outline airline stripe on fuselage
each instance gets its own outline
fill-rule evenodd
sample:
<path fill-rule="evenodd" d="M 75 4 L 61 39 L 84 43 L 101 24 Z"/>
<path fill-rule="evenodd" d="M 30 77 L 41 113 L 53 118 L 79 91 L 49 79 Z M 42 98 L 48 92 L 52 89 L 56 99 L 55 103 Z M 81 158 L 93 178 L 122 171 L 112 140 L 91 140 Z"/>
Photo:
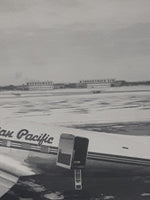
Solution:
<path fill-rule="evenodd" d="M 120 163 L 125 164 L 150 166 L 150 159 L 139 158 L 133 157 L 124 156 L 109 154 L 98 153 L 92 152 L 88 152 L 87 159 L 89 160 L 102 161 L 107 162 Z M 58 150 L 58 148 L 56 147 L 42 145 L 40 146 L 36 144 L 23 142 L 13 141 L 8 140 L 4 139 L 0 139 L 0 147 L 4 147 L 18 149 L 22 150 L 33 151 L 43 153 L 52 154 L 56 155 Z"/>
<path fill-rule="evenodd" d="M 97 160 L 99 160 L 107 162 L 112 162 L 125 164 L 138 165 L 145 165 L 150 166 L 150 159 L 139 158 L 133 157 L 123 156 L 110 154 L 106 154 L 98 153 L 88 152 L 88 159 Z"/>
<path fill-rule="evenodd" d="M 41 146 L 34 144 L 24 142 L 12 141 L 4 139 L 0 139 L 0 146 L 3 147 L 13 148 L 18 149 L 30 151 L 34 151 L 38 152 L 45 153 L 57 154 L 57 149 L 59 148 L 50 146 L 45 146 L 41 145 Z"/>

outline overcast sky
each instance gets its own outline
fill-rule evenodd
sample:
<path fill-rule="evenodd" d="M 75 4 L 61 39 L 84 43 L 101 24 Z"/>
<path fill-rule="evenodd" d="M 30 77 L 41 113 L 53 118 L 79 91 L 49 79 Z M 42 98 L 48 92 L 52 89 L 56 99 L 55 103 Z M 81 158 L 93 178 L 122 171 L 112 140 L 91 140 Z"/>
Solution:
<path fill-rule="evenodd" d="M 29 80 L 51 80 L 57 82 L 69 82 L 78 81 L 84 79 L 95 79 L 112 78 L 130 80 L 150 80 L 150 0 L 0 0 L 0 85 L 11 84 L 18 84 L 23 83 Z"/>

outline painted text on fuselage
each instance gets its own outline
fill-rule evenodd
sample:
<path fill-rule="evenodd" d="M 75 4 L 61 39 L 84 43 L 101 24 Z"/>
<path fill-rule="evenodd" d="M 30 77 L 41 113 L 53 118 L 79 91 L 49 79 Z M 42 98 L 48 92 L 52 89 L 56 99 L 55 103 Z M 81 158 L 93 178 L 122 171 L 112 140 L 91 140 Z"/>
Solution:
<path fill-rule="evenodd" d="M 19 130 L 16 134 L 14 131 L 4 129 L 0 127 L 0 137 L 11 138 L 18 140 L 23 140 L 33 142 L 37 142 L 38 145 L 47 144 L 52 144 L 54 139 L 53 137 L 52 137 L 48 134 L 47 133 L 35 134 L 30 133 L 29 130 L 25 129 L 23 129 Z"/>

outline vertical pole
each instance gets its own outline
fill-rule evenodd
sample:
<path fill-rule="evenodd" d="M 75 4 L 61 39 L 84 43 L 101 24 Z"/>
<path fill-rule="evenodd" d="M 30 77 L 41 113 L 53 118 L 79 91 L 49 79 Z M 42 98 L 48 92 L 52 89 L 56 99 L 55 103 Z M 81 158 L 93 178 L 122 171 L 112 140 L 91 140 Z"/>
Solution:
<path fill-rule="evenodd" d="M 80 169 L 74 169 L 74 174 L 75 186 L 75 190 L 82 190 L 82 170 Z"/>

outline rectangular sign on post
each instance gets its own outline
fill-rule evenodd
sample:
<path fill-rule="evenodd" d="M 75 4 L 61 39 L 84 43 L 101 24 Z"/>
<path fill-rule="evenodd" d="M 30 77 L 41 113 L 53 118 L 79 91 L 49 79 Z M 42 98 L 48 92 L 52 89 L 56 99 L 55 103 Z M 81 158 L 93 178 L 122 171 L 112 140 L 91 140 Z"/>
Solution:
<path fill-rule="evenodd" d="M 72 168 L 72 163 L 74 151 L 74 146 L 75 136 L 74 136 L 70 134 L 62 134 L 60 137 L 58 152 L 57 161 L 56 163 L 58 166 L 70 169 Z"/>
<path fill-rule="evenodd" d="M 58 152 L 57 160 L 56 164 L 61 167 L 63 167 L 69 169 L 82 169 L 85 167 L 87 154 L 89 140 L 86 138 L 76 136 L 78 137 L 73 136 L 75 135 L 67 134 L 62 134 L 60 137 Z"/>

